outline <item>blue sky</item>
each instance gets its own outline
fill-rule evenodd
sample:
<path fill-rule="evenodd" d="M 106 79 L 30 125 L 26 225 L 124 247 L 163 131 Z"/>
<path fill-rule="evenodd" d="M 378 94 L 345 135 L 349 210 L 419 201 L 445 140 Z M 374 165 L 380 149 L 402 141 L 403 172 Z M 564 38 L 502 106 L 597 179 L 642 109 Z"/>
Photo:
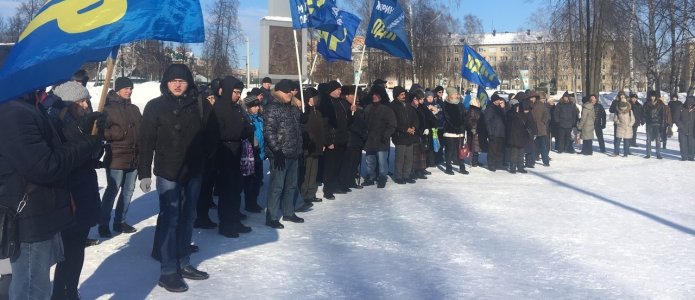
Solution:
<path fill-rule="evenodd" d="M 486 32 L 492 31 L 493 27 L 499 31 L 514 31 L 533 27 L 529 22 L 529 17 L 537 11 L 542 11 L 544 6 L 549 4 L 549 0 L 461 0 L 459 6 L 452 5 L 452 14 L 461 18 L 467 14 L 475 14 L 483 21 L 483 25 Z M 267 14 L 267 0 L 240 0 L 241 5 L 239 13 L 241 28 L 242 32 L 249 37 L 251 45 L 251 68 L 257 68 L 259 64 L 258 47 L 259 49 L 260 19 Z M 17 0 L 0 0 L 0 16 L 11 16 L 14 12 L 17 5 Z M 246 55 L 246 47 L 242 41 L 239 45 L 240 60 Z M 201 0 L 204 12 L 214 0 Z M 372 4 L 372 0 L 365 0 L 366 3 Z M 198 52 L 199 47 L 194 47 L 194 51 Z M 339 7 L 342 0 L 337 0 Z M 448 0 L 440 0 L 447 4 Z M 240 61 L 242 68 L 245 63 Z"/>

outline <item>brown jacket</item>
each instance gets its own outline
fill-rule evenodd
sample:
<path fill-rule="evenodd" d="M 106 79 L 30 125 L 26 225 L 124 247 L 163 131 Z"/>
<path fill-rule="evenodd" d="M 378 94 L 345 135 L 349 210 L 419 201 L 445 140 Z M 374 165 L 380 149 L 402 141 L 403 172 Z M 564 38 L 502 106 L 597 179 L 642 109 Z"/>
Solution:
<path fill-rule="evenodd" d="M 107 119 L 104 133 L 106 141 L 110 143 L 106 150 L 104 162 L 108 169 L 113 169 L 124 170 L 137 168 L 137 144 L 142 116 L 138 107 L 134 105 L 129 101 L 121 98 L 115 92 L 111 91 L 107 97 L 107 104 L 103 110 L 107 115 Z"/>

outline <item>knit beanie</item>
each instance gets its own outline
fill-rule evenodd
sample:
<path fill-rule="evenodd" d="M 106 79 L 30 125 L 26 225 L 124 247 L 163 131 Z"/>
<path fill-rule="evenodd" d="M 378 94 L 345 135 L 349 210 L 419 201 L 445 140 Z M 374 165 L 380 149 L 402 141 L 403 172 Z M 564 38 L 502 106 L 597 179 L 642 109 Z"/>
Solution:
<path fill-rule="evenodd" d="M 115 86 L 114 90 L 118 92 L 119 91 L 124 88 L 131 87 L 129 88 L 133 88 L 134 86 L 133 81 L 126 77 L 118 77 L 115 82 Z"/>
<path fill-rule="evenodd" d="M 327 83 L 326 88 L 327 93 L 331 93 L 337 89 L 341 89 L 341 84 L 334 80 Z"/>
<path fill-rule="evenodd" d="M 453 87 L 447 87 L 446 89 L 447 97 L 452 95 L 457 94 L 459 93 L 457 89 Z"/>
<path fill-rule="evenodd" d="M 425 94 L 425 98 L 429 97 L 433 97 L 435 96 L 433 92 L 431 91 L 427 91 Z"/>
<path fill-rule="evenodd" d="M 68 101 L 73 102 L 80 100 L 90 99 L 89 90 L 81 84 L 77 82 L 73 81 L 69 81 L 57 86 L 53 89 L 53 93 L 64 101 Z"/>

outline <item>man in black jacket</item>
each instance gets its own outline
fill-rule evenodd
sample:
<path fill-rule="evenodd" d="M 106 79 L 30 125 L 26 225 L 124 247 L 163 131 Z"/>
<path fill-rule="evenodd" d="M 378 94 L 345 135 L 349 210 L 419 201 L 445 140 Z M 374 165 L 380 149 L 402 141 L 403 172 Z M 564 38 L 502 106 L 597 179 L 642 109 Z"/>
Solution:
<path fill-rule="evenodd" d="M 157 190 L 159 197 L 160 208 L 154 242 L 153 254 L 160 253 L 161 273 L 159 285 L 172 292 L 185 292 L 189 288 L 183 279 L 201 280 L 209 278 L 208 274 L 195 269 L 190 263 L 191 241 L 195 209 L 201 186 L 201 176 L 205 158 L 211 154 L 212 145 L 218 140 L 205 129 L 217 127 L 204 123 L 206 109 L 209 113 L 208 102 L 197 99 L 193 77 L 188 67 L 182 64 L 172 64 L 164 73 L 160 86 L 161 96 L 150 101 L 144 109 L 139 141 L 140 145 L 138 173 L 141 180 L 140 187 L 145 193 L 151 190 L 151 168 L 154 155 L 154 173 L 157 177 Z M 209 117 L 207 122 L 211 122 L 215 118 Z"/>
<path fill-rule="evenodd" d="M 299 158 L 303 155 L 302 143 L 302 135 L 300 125 L 300 110 L 292 105 L 293 96 L 291 91 L 294 85 L 290 80 L 282 80 L 276 84 L 272 102 L 267 106 L 265 112 L 264 135 L 266 147 L 266 153 L 270 161 L 270 178 L 267 193 L 266 225 L 276 229 L 285 228 L 279 221 L 281 216 L 284 221 L 303 224 L 304 220 L 295 214 L 295 206 L 293 201 L 297 190 L 297 182 Z"/>
<path fill-rule="evenodd" d="M 319 158 L 322 156 L 325 149 L 325 136 L 324 121 L 322 116 L 317 107 L 318 99 L 318 91 L 311 87 L 304 90 L 305 104 L 305 110 L 301 118 L 303 146 L 304 151 L 303 156 L 303 167 L 300 172 L 300 193 L 305 202 L 320 202 L 323 200 L 316 197 L 318 186 L 316 182 L 317 176 L 319 169 Z"/>
<path fill-rule="evenodd" d="M 632 93 L 629 100 L 632 108 L 632 112 L 635 117 L 635 122 L 633 126 L 633 137 L 631 141 L 631 146 L 637 146 L 636 140 L 638 127 L 645 124 L 644 117 L 644 113 L 643 106 L 640 102 L 637 95 Z"/>
<path fill-rule="evenodd" d="M 403 87 L 397 86 L 393 89 L 394 101 L 389 104 L 396 117 L 396 130 L 393 136 L 393 142 L 395 146 L 395 151 L 394 182 L 398 184 L 415 183 L 415 180 L 411 176 L 413 161 L 413 146 L 419 120 L 415 108 L 406 103 L 406 91 Z"/>
<path fill-rule="evenodd" d="M 595 132 L 599 145 L 599 150 L 602 154 L 606 152 L 605 147 L 605 142 L 603 136 L 603 130 L 606 126 L 606 114 L 605 109 L 602 105 L 598 100 L 598 97 L 594 94 L 590 95 L 590 100 L 595 102 L 594 103 L 595 120 L 594 124 Z"/>
<path fill-rule="evenodd" d="M 486 108 L 484 115 L 486 127 L 488 131 L 489 146 L 488 161 L 488 169 L 493 172 L 502 167 L 505 145 L 505 138 L 506 134 L 505 125 L 505 103 L 504 99 L 494 93 L 491 99 L 493 105 Z"/>
<path fill-rule="evenodd" d="M 369 94 L 372 103 L 365 108 L 365 121 L 367 125 L 367 139 L 365 145 L 367 173 L 367 177 L 362 186 L 368 186 L 373 185 L 376 180 L 378 182 L 377 188 L 384 188 L 387 180 L 388 168 L 388 153 L 390 150 L 390 140 L 396 128 L 396 120 L 394 112 L 388 105 L 389 97 L 384 87 L 380 86 L 373 86 Z M 377 162 L 379 166 L 379 173 L 377 177 Z"/>
<path fill-rule="evenodd" d="M 644 121 L 646 125 L 647 141 L 645 158 L 651 158 L 651 153 L 652 141 L 655 141 L 656 145 L 656 150 L 657 159 L 662 159 L 661 154 L 661 131 L 666 127 L 666 111 L 665 104 L 658 99 L 658 93 L 655 91 L 648 91 L 648 98 L 644 106 Z"/>
<path fill-rule="evenodd" d="M 678 113 L 673 115 L 677 116 L 674 121 L 678 127 L 681 161 L 695 161 L 695 96 L 688 96 L 684 104 L 680 105 L 678 109 Z"/>
<path fill-rule="evenodd" d="M 330 81 L 325 86 L 326 94 L 320 103 L 319 108 L 324 119 L 326 134 L 326 149 L 324 153 L 323 188 L 324 198 L 331 200 L 335 199 L 334 194 L 344 194 L 350 191 L 342 177 L 350 174 L 348 162 L 349 158 L 347 155 L 347 145 L 349 138 L 349 127 L 352 121 L 351 105 L 345 100 L 340 98 L 341 90 L 341 85 L 336 81 Z"/>
<path fill-rule="evenodd" d="M 59 135 L 52 126 L 35 93 L 29 93 L 21 98 L 0 104 L 0 134 L 3 138 L 0 149 L 0 204 L 10 210 L 18 211 L 18 248 L 11 260 L 13 277 L 10 288 L 10 299 L 49 299 L 51 292 L 50 269 L 62 256 L 61 237 L 57 234 L 70 226 L 73 220 L 71 210 L 67 179 L 69 174 L 76 168 L 100 156 L 102 148 L 101 138 L 92 136 L 85 136 L 70 143 L 62 144 Z"/>
<path fill-rule="evenodd" d="M 558 153 L 568 152 L 569 153 L 575 153 L 572 137 L 572 130 L 575 126 L 578 119 L 578 115 L 576 105 L 571 101 L 567 92 L 561 97 L 560 103 L 556 107 L 554 111 L 554 119 L 557 120 L 559 129 L 558 144 Z"/>
<path fill-rule="evenodd" d="M 242 186 L 242 178 L 240 165 L 241 161 L 241 140 L 250 138 L 254 134 L 254 129 L 246 117 L 244 110 L 239 103 L 244 84 L 235 77 L 227 76 L 221 81 L 222 97 L 214 104 L 214 111 L 219 127 L 219 143 L 217 149 L 217 162 L 220 167 L 217 185 L 219 189 L 218 217 L 220 222 L 218 233 L 226 237 L 237 238 L 242 233 L 251 232 L 251 228 L 243 225 L 241 221 L 242 216 L 240 210 Z"/>

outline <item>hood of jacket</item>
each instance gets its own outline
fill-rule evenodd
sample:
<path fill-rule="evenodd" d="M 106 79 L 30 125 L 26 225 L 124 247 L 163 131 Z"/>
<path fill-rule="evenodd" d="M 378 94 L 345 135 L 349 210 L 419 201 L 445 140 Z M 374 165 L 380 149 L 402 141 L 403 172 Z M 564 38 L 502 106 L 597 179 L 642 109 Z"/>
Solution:
<path fill-rule="evenodd" d="M 164 74 L 160 83 L 160 92 L 164 95 L 171 95 L 167 85 L 169 81 L 176 79 L 180 79 L 184 80 L 188 83 L 188 87 L 184 95 L 187 95 L 193 93 L 194 95 L 197 90 L 192 74 L 190 70 L 186 65 L 182 64 L 172 64 L 165 70 Z"/>
<path fill-rule="evenodd" d="M 232 76 L 227 76 L 221 81 L 220 86 L 222 89 L 222 100 L 225 101 L 230 101 L 232 98 L 233 90 L 236 89 L 243 90 L 244 86 L 244 85 L 241 81 L 236 78 Z M 240 96 L 240 101 L 242 100 Z M 242 103 L 237 103 L 240 104 Z"/>
<path fill-rule="evenodd" d="M 372 96 L 376 94 L 380 96 L 381 98 L 381 103 L 386 103 L 390 102 L 390 99 L 386 90 L 384 87 L 377 85 L 371 88 L 369 95 L 369 99 L 370 103 L 372 100 Z"/>

